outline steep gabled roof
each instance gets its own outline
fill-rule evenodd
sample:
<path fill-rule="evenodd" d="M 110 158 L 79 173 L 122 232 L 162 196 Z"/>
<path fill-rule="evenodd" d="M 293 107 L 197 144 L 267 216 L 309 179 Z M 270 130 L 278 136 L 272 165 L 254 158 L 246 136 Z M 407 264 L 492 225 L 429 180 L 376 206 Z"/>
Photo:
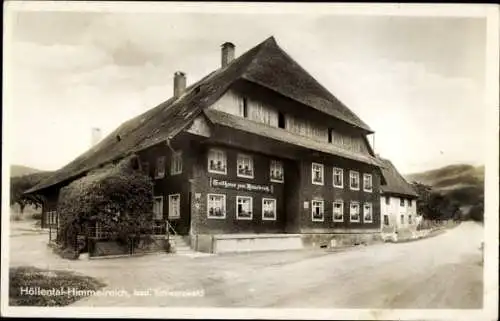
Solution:
<path fill-rule="evenodd" d="M 381 185 L 381 192 L 387 194 L 394 194 L 408 196 L 413 197 L 417 197 L 418 195 L 411 184 L 409 184 L 399 172 L 390 160 L 385 159 L 378 157 L 378 160 L 385 166 L 381 167 L 382 173 L 386 181 L 386 185 Z"/>
<path fill-rule="evenodd" d="M 370 128 L 340 102 L 303 69 L 279 47 L 272 36 L 234 60 L 226 67 L 213 72 L 194 84 L 187 88 L 185 93 L 177 99 L 173 97 L 144 113 L 124 123 L 95 146 L 68 164 L 57 171 L 52 176 L 30 189 L 25 193 L 32 193 L 54 185 L 64 183 L 84 174 L 88 171 L 102 165 L 174 137 L 191 123 L 204 109 L 212 104 L 223 95 L 230 86 L 238 79 L 245 79 L 271 89 L 283 95 L 342 120 L 354 126 L 369 132 Z"/>
<path fill-rule="evenodd" d="M 370 133 L 374 132 L 364 122 L 325 88 L 284 51 L 278 46 L 273 36 L 263 43 L 265 44 L 255 57 L 248 67 L 243 75 L 243 78 L 273 90 L 281 94 L 350 124 L 355 127 L 360 128 Z"/>

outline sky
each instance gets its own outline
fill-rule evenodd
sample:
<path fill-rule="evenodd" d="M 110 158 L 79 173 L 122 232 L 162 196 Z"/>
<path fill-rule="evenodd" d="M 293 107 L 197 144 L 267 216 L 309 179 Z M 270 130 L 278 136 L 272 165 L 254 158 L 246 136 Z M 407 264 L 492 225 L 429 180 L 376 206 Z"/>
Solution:
<path fill-rule="evenodd" d="M 374 149 L 380 156 L 391 159 L 401 173 L 412 173 L 457 163 L 484 164 L 486 111 L 484 106 L 486 38 L 486 20 L 479 18 L 339 15 L 306 13 L 302 14 L 207 13 L 154 13 L 17 11 L 13 16 L 12 40 L 8 45 L 11 54 L 9 95 L 12 108 L 9 134 L 11 141 L 10 162 L 46 170 L 57 170 L 90 148 L 92 127 L 99 127 L 105 136 L 125 121 L 153 107 L 172 96 L 173 73 L 178 70 L 186 73 L 189 85 L 220 66 L 220 45 L 227 41 L 234 42 L 237 57 L 270 36 L 303 67 L 375 131 Z"/>

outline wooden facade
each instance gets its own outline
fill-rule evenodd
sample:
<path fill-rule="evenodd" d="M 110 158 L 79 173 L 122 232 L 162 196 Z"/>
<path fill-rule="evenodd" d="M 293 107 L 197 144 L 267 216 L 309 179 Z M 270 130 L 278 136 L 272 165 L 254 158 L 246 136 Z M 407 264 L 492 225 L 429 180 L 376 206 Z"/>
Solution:
<path fill-rule="evenodd" d="M 161 126 L 176 127 L 175 121 L 183 121 L 195 114 L 181 129 L 138 151 L 142 171 L 154 179 L 155 211 L 156 219 L 168 220 L 178 234 L 194 237 L 221 234 L 256 234 L 265 233 L 298 234 L 373 233 L 380 231 L 381 221 L 380 185 L 383 179 L 379 165 L 366 137 L 372 131 L 354 115 L 346 116 L 350 112 L 332 99 L 329 103 L 341 108 L 337 117 L 330 111 L 321 111 L 324 104 L 324 88 L 311 88 L 315 93 L 303 99 L 294 98 L 287 87 L 282 92 L 243 77 L 233 81 L 217 99 L 196 98 L 199 93 L 220 90 L 207 84 L 195 86 L 184 95 L 179 87 L 169 104 L 181 106 L 168 126 L 162 121 Z M 291 64 L 272 39 L 263 43 L 262 51 L 280 58 L 283 63 L 290 63 L 297 74 L 291 76 L 302 77 L 301 71 Z M 57 203 L 57 191 L 44 206 L 44 213 L 50 211 Z M 153 123 L 156 117 L 164 117 L 169 112 L 157 113 L 155 117 L 143 116 L 144 124 Z M 310 86 L 317 86 L 309 75 L 304 75 L 309 85 L 300 89 L 307 93 Z M 200 101 L 208 102 L 197 114 L 194 106 Z M 148 132 L 152 137 L 160 130 L 150 128 Z M 54 184 L 50 189 L 55 191 L 59 188 Z M 254 76 L 258 78 L 262 74 L 257 71 Z M 131 141 L 135 132 L 130 130 Z M 97 151 L 105 153 L 104 148 Z"/>

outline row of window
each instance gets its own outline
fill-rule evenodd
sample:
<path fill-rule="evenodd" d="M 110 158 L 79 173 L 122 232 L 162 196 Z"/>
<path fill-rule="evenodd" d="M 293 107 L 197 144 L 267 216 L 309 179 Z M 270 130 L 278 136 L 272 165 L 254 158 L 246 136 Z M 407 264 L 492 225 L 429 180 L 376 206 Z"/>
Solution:
<path fill-rule="evenodd" d="M 208 172 L 213 173 L 227 175 L 227 157 L 225 151 L 217 149 L 210 149 L 208 153 Z M 253 159 L 250 155 L 242 154 L 237 154 L 237 176 L 245 178 L 254 178 L 254 164 Z M 273 182 L 277 182 L 281 183 L 284 182 L 284 177 L 283 162 L 276 160 L 271 160 L 270 165 L 270 180 Z"/>
<path fill-rule="evenodd" d="M 211 173 L 222 174 L 227 175 L 227 158 L 226 154 L 223 150 L 215 149 L 211 149 L 208 154 L 208 171 Z M 237 177 L 254 178 L 254 166 L 253 159 L 251 156 L 244 154 L 237 154 Z M 276 160 L 271 160 L 270 165 L 270 180 L 273 182 L 284 182 L 284 175 L 283 162 Z M 324 185 L 324 165 L 319 163 L 312 163 L 311 166 L 312 180 L 312 184 L 319 185 Z M 333 167 L 333 186 L 339 188 L 344 188 L 344 173 L 342 168 Z M 349 170 L 350 178 L 349 188 L 353 190 L 360 190 L 360 173 L 357 171 Z M 363 190 L 367 192 L 372 192 L 372 175 L 364 172 L 363 177 Z"/>
<path fill-rule="evenodd" d="M 311 217 L 312 221 L 318 221 L 322 222 L 325 220 L 324 205 L 324 200 L 313 200 L 311 203 Z M 341 199 L 333 202 L 333 222 L 344 222 L 344 203 Z M 360 203 L 356 201 L 351 201 L 349 205 L 349 222 L 361 222 Z M 373 223 L 373 216 L 372 203 L 367 202 L 363 204 L 363 222 L 368 223 Z"/>
<path fill-rule="evenodd" d="M 182 152 L 172 153 L 170 169 L 170 175 L 177 175 L 182 173 Z M 154 175 L 155 178 L 160 179 L 165 177 L 166 172 L 165 168 L 166 156 L 161 156 L 156 159 L 156 165 Z M 148 162 L 142 162 L 141 166 L 143 173 L 149 175 L 150 171 L 149 164 Z"/>
<path fill-rule="evenodd" d="M 226 196 L 223 194 L 207 194 L 207 217 L 217 219 L 226 219 Z M 246 220 L 253 220 L 253 202 L 252 197 L 246 196 L 237 196 L 236 201 L 236 211 L 237 219 Z M 270 198 L 262 198 L 262 220 L 276 220 L 276 199 Z M 180 218 L 180 194 L 172 194 L 168 196 L 168 219 L 176 219 Z M 164 219 L 163 208 L 163 196 L 155 196 L 154 198 L 153 211 L 155 220 L 160 220 Z"/>
<path fill-rule="evenodd" d="M 180 218 L 180 194 L 172 194 L 168 196 L 168 219 L 176 219 Z M 163 196 L 154 196 L 153 211 L 155 221 L 156 220 L 160 220 L 164 219 L 163 206 Z"/>
<path fill-rule="evenodd" d="M 413 200 L 411 199 L 400 198 L 400 206 L 402 207 L 406 206 L 405 205 L 409 207 L 413 206 Z M 390 205 L 390 196 L 385 196 L 385 203 L 386 205 Z"/>
<path fill-rule="evenodd" d="M 207 217 L 214 219 L 226 219 L 226 195 L 222 194 L 207 194 Z M 253 198 L 249 196 L 236 196 L 236 218 L 240 220 L 253 220 Z M 262 220 L 276 220 L 277 216 L 276 211 L 276 199 L 272 198 L 262 198 Z"/>
<path fill-rule="evenodd" d="M 312 184 L 319 185 L 324 185 L 324 165 L 319 163 L 312 163 Z M 339 188 L 344 188 L 344 172 L 342 168 L 333 167 L 333 186 Z M 360 174 L 358 171 L 350 170 L 349 173 L 349 188 L 352 190 L 360 190 Z M 363 176 L 363 191 L 368 192 L 372 192 L 373 188 L 372 174 L 364 173 Z"/>
<path fill-rule="evenodd" d="M 386 226 L 390 225 L 389 220 L 389 215 L 384 215 L 384 217 L 383 221 Z M 400 224 L 405 224 L 405 216 L 406 215 L 402 214 L 400 216 Z M 410 213 L 408 216 L 408 224 L 413 224 L 413 217 Z"/>

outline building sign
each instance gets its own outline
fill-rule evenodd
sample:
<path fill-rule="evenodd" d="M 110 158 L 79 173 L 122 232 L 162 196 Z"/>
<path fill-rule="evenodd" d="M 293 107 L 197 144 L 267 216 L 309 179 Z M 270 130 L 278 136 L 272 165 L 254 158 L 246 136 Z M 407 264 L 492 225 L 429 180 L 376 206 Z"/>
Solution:
<path fill-rule="evenodd" d="M 221 180 L 210 178 L 210 186 L 216 188 L 220 188 L 240 190 L 246 191 L 257 192 L 273 193 L 273 185 L 265 185 L 249 183 L 236 182 L 232 182 L 225 180 Z"/>

